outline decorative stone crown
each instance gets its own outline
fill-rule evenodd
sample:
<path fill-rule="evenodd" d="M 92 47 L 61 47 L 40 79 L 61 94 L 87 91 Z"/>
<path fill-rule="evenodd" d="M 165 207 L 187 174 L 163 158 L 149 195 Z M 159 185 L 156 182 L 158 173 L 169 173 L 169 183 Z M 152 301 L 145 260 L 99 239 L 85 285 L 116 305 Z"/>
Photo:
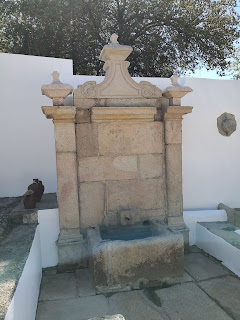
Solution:
<path fill-rule="evenodd" d="M 180 106 L 181 104 L 181 98 L 185 96 L 188 93 L 193 91 L 190 87 L 186 86 L 180 86 L 178 82 L 178 78 L 179 79 L 177 75 L 172 75 L 170 78 L 172 84 L 170 86 L 163 90 L 163 96 L 169 99 L 169 102 L 170 106 Z"/>
<path fill-rule="evenodd" d="M 78 87 L 74 92 L 74 101 L 76 102 L 77 99 L 90 98 L 104 99 L 108 98 L 121 99 L 138 99 L 138 106 L 142 105 L 139 99 L 147 99 L 151 98 L 154 99 L 162 97 L 162 93 L 160 89 L 146 81 L 142 81 L 138 84 L 133 80 L 128 72 L 129 62 L 124 60 L 129 56 L 132 51 L 132 47 L 125 45 L 120 45 L 117 40 L 118 36 L 114 33 L 110 38 L 110 44 L 105 45 L 102 50 L 99 59 L 105 62 L 103 69 L 107 72 L 104 81 L 97 85 L 95 81 L 90 81 L 78 86 Z"/>

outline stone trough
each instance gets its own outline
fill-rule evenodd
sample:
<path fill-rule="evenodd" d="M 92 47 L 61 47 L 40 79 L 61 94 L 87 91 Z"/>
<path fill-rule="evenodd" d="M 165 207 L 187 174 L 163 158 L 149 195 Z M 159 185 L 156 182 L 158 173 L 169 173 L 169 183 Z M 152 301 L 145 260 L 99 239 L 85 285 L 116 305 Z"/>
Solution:
<path fill-rule="evenodd" d="M 131 288 L 140 288 L 143 286 L 155 286 L 161 278 L 182 276 L 184 269 L 183 252 L 184 254 L 183 236 L 179 233 L 171 230 L 161 223 L 157 221 L 152 221 L 149 223 L 145 223 L 119 227 L 103 228 L 97 226 L 88 229 L 88 241 L 90 252 L 90 265 L 93 271 L 96 288 L 98 292 L 119 290 Z"/>

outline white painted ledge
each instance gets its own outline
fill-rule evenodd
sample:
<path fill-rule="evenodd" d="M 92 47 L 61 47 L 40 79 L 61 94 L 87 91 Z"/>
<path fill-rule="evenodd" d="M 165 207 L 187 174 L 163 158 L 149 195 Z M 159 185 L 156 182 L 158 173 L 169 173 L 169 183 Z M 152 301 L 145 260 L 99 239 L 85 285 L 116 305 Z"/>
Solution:
<path fill-rule="evenodd" d="M 39 225 L 36 230 L 35 235 L 30 252 L 15 292 L 4 320 L 31 320 L 35 319 L 36 309 L 37 309 L 38 299 L 41 281 L 42 275 L 42 266 L 41 255 L 40 242 Z"/>
<path fill-rule="evenodd" d="M 196 230 L 197 222 L 210 222 L 223 221 L 227 221 L 227 215 L 225 211 L 226 210 L 201 210 L 197 211 L 184 211 L 183 214 L 184 221 L 186 225 L 190 230 L 189 235 L 189 244 L 192 245 L 196 244 Z"/>
<path fill-rule="evenodd" d="M 196 245 L 203 250 L 217 259 L 221 261 L 223 265 L 224 265 L 237 275 L 240 277 L 240 250 L 230 244 L 226 241 L 220 237 L 212 233 L 200 224 L 197 224 L 196 229 Z"/>

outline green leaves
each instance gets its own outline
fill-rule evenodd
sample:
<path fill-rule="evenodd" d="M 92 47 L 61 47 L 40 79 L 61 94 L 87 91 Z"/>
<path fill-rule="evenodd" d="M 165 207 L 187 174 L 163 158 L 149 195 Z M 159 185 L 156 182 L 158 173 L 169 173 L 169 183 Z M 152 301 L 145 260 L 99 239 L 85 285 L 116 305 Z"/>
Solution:
<path fill-rule="evenodd" d="M 0 29 L 1 51 L 7 52 L 67 58 L 72 58 L 74 62 L 74 72 L 80 74 L 102 74 L 102 64 L 98 59 L 101 49 L 109 40 L 110 35 L 115 32 L 119 34 L 119 42 L 133 46 L 134 50 L 129 58 L 131 62 L 130 73 L 135 76 L 169 76 L 176 71 L 183 73 L 194 69 L 201 64 L 210 69 L 217 69 L 219 74 L 228 68 L 229 58 L 234 53 L 234 43 L 239 37 L 239 17 L 235 10 L 236 0 L 220 0 L 216 1 L 208 0 L 5 0 L 1 0 Z"/>

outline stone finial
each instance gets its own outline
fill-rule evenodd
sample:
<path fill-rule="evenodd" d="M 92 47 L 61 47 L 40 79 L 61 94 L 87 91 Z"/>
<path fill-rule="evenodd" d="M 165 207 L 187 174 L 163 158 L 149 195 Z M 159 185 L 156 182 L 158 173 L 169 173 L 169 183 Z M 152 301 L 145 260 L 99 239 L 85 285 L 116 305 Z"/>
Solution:
<path fill-rule="evenodd" d="M 109 60 L 114 61 L 123 61 L 129 56 L 133 49 L 130 46 L 126 45 L 120 45 L 118 41 L 117 42 L 118 36 L 117 34 L 112 34 L 112 35 L 110 38 L 110 44 L 104 46 L 102 50 L 100 55 L 99 60 L 106 62 Z"/>
<path fill-rule="evenodd" d="M 73 89 L 73 87 L 71 85 L 62 83 L 59 79 L 59 73 L 56 71 L 55 70 L 52 74 L 53 80 L 51 84 L 44 85 L 41 87 L 42 95 L 45 95 L 50 98 L 53 99 L 53 105 L 56 106 L 63 106 L 64 104 L 64 100 L 68 95 L 72 93 Z"/>
<path fill-rule="evenodd" d="M 165 89 L 163 91 L 163 96 L 169 99 L 169 105 L 172 106 L 180 106 L 181 104 L 181 98 L 185 96 L 188 93 L 193 91 L 190 87 L 186 86 L 180 86 L 178 82 L 179 77 L 177 75 L 173 75 L 170 77 L 171 83 L 171 85 Z"/>
<path fill-rule="evenodd" d="M 111 35 L 110 39 L 110 43 L 113 45 L 119 44 L 118 40 L 117 42 L 118 36 L 118 35 L 114 33 L 114 34 Z"/>

